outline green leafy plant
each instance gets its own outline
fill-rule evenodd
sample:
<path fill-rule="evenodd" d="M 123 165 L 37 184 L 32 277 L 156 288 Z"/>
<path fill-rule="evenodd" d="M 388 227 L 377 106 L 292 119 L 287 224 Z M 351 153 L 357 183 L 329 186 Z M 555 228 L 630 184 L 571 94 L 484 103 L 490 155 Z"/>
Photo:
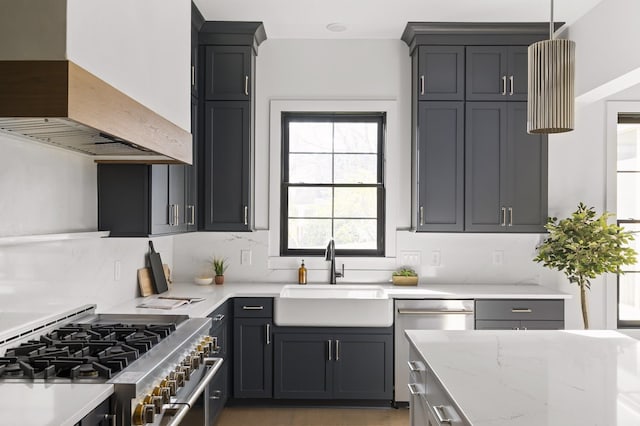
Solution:
<path fill-rule="evenodd" d="M 413 276 L 417 276 L 417 274 L 413 269 L 409 268 L 403 267 L 392 273 L 392 276 L 406 276 L 408 277 Z"/>
<path fill-rule="evenodd" d="M 220 276 L 224 275 L 224 273 L 228 268 L 228 263 L 226 258 L 213 257 L 210 262 L 215 273 L 215 275 Z"/>
<path fill-rule="evenodd" d="M 608 224 L 607 219 L 613 215 L 605 212 L 598 218 L 593 207 L 587 208 L 583 203 L 579 203 L 578 208 L 570 217 L 560 220 L 554 217 L 548 219 L 545 228 L 549 231 L 549 235 L 546 239 L 538 248 L 538 254 L 533 260 L 542 264 L 546 267 L 563 272 L 572 283 L 576 283 L 580 289 L 582 314 L 585 329 L 589 328 L 586 292 L 591 286 L 590 280 L 604 273 L 611 273 L 622 274 L 621 266 L 635 264 L 637 254 L 635 250 L 627 245 L 634 239 L 632 233 L 615 224 Z"/>

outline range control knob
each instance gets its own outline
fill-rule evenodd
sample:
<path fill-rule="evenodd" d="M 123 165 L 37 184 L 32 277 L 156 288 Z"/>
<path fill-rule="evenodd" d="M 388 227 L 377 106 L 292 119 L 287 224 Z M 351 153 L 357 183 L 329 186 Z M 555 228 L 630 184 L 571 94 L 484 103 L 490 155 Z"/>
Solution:
<path fill-rule="evenodd" d="M 184 379 L 185 377 L 183 372 L 176 369 L 176 370 L 169 373 L 169 379 L 175 381 L 178 388 L 184 386 Z"/>
<path fill-rule="evenodd" d="M 163 380 L 160 385 L 153 389 L 152 396 L 156 396 L 161 398 L 161 400 L 162 404 L 166 404 L 170 402 L 170 389 L 166 386 L 166 382 L 167 381 Z"/>
<path fill-rule="evenodd" d="M 176 380 L 168 379 L 166 380 L 166 384 L 170 391 L 170 395 L 173 396 L 175 396 L 177 391 L 177 385 Z"/>
<path fill-rule="evenodd" d="M 184 364 L 178 367 L 177 366 L 177 371 L 182 371 L 185 375 L 185 380 L 189 381 L 191 372 L 191 367 L 188 365 L 184 365 Z"/>
<path fill-rule="evenodd" d="M 152 404 L 138 403 L 136 407 L 132 416 L 132 423 L 135 425 L 143 425 L 147 423 L 153 423 L 155 418 L 155 406 Z"/>

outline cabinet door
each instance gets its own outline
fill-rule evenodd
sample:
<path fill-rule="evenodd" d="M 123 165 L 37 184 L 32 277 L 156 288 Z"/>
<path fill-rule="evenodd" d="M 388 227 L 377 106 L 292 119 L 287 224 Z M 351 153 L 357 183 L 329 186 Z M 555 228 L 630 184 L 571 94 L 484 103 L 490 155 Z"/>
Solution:
<path fill-rule="evenodd" d="M 241 318 L 235 320 L 234 329 L 234 398 L 271 398 L 273 386 L 273 350 L 271 336 L 271 318 Z"/>
<path fill-rule="evenodd" d="M 466 102 L 466 144 L 465 208 L 465 231 L 503 232 L 506 228 L 506 220 L 507 207 L 500 202 L 505 196 L 503 187 L 501 165 L 506 163 L 506 151 L 504 147 L 507 131 L 507 102 Z"/>
<path fill-rule="evenodd" d="M 184 213 L 185 213 L 186 187 L 187 183 L 186 179 L 188 166 L 182 165 L 169 165 L 169 206 L 172 210 L 173 224 L 170 232 L 185 232 L 187 229 L 187 218 Z"/>
<path fill-rule="evenodd" d="M 527 102 L 514 102 L 508 104 L 507 169 L 505 173 L 506 197 L 504 203 L 507 207 L 507 230 L 513 232 L 543 232 L 547 217 L 547 136 L 527 133 Z"/>
<path fill-rule="evenodd" d="M 507 50 L 507 64 L 508 72 L 507 76 L 508 82 L 508 92 L 507 101 L 527 101 L 528 85 L 528 46 L 510 46 Z"/>
<path fill-rule="evenodd" d="M 417 138 L 418 166 L 418 188 L 417 231 L 463 231 L 464 173 L 464 113 L 463 102 L 419 102 Z"/>
<path fill-rule="evenodd" d="M 506 100 L 509 89 L 507 57 L 507 47 L 503 46 L 468 46 L 466 49 L 466 64 L 467 68 L 466 77 L 466 100 L 474 100 L 495 101 Z"/>
<path fill-rule="evenodd" d="M 250 100 L 252 96 L 251 55 L 251 47 L 247 46 L 207 46 L 205 50 L 205 100 Z"/>
<path fill-rule="evenodd" d="M 332 385 L 333 343 L 332 336 L 327 334 L 299 333 L 290 333 L 277 333 L 274 338 L 275 345 L 274 350 L 275 359 L 274 372 L 274 398 L 293 399 L 329 399 L 332 395 Z"/>
<path fill-rule="evenodd" d="M 197 230 L 197 199 L 198 191 L 197 187 L 198 165 L 198 161 L 199 157 L 198 153 L 199 123 L 200 121 L 198 115 L 199 110 L 198 105 L 198 100 L 192 96 L 191 101 L 191 124 L 193 161 L 191 166 L 185 166 L 185 183 L 184 220 L 187 231 L 192 232 Z"/>
<path fill-rule="evenodd" d="M 173 228 L 175 213 L 175 209 L 170 205 L 169 196 L 169 165 L 150 165 L 151 183 L 151 234 L 155 235 L 162 234 L 168 234 L 173 232 Z"/>
<path fill-rule="evenodd" d="M 393 395 L 393 336 L 389 334 L 337 334 L 335 338 L 335 358 L 333 375 L 334 389 L 333 397 L 337 399 L 391 399 Z"/>
<path fill-rule="evenodd" d="M 417 87 L 419 100 L 464 100 L 464 46 L 420 46 L 418 49 L 418 76 Z"/>
<path fill-rule="evenodd" d="M 191 68 L 190 72 L 191 92 L 192 96 L 198 97 L 198 81 L 197 81 L 199 61 L 198 54 L 199 49 L 198 38 L 198 31 L 193 24 L 191 27 Z"/>
<path fill-rule="evenodd" d="M 250 154 L 250 134 L 251 130 L 250 117 L 250 102 L 227 101 L 205 103 L 204 161 L 203 168 L 204 185 L 203 228 L 210 231 L 245 231 L 249 230 Z"/>

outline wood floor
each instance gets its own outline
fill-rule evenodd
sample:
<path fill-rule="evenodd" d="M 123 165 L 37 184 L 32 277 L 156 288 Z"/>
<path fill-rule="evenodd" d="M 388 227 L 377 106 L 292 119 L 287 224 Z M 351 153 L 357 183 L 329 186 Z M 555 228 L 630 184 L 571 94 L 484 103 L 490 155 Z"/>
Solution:
<path fill-rule="evenodd" d="M 373 408 L 369 409 L 355 408 L 297 408 L 225 407 L 220 416 L 216 426 L 346 426 L 409 426 L 409 410 L 405 408 L 396 409 L 390 408 Z"/>

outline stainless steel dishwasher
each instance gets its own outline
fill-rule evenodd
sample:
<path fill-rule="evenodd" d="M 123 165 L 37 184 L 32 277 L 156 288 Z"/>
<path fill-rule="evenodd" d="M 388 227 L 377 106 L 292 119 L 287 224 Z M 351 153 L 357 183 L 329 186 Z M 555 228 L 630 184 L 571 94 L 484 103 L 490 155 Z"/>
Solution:
<path fill-rule="evenodd" d="M 409 360 L 409 346 L 404 334 L 405 330 L 469 330 L 474 328 L 474 300 L 414 299 L 395 299 L 395 400 L 396 404 L 408 402 L 410 398 L 408 387 L 409 377 L 407 364 Z"/>

